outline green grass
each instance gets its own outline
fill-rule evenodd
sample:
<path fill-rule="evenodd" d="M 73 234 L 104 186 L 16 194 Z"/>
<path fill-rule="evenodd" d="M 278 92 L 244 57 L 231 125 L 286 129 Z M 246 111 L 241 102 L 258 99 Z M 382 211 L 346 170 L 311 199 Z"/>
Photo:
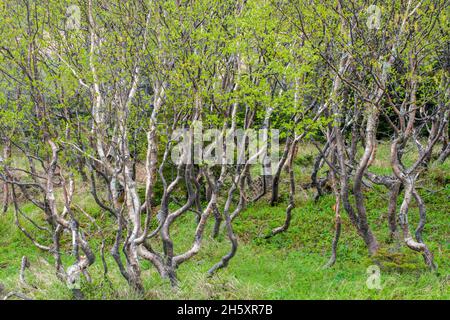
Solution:
<path fill-rule="evenodd" d="M 364 245 L 343 213 L 343 226 L 336 265 L 328 269 L 321 268 L 328 261 L 334 229 L 333 196 L 327 195 L 315 203 L 310 191 L 298 191 L 291 226 L 288 231 L 269 239 L 264 238 L 272 228 L 281 224 L 284 218 L 285 202 L 276 207 L 268 207 L 266 200 L 250 206 L 235 220 L 234 227 L 239 239 L 239 250 L 227 268 L 218 272 L 213 278 L 207 278 L 206 272 L 229 248 L 229 243 L 222 233 L 216 241 L 210 237 L 212 229 L 212 216 L 209 222 L 200 253 L 191 260 L 181 265 L 178 271 L 180 287 L 173 290 L 167 281 L 161 279 L 149 262 L 142 262 L 142 275 L 146 290 L 146 297 L 139 297 L 129 290 L 125 281 L 120 275 L 111 257 L 107 255 L 109 281 L 104 280 L 100 258 L 98 234 L 94 227 L 89 230 L 90 241 L 96 249 L 97 261 L 90 269 L 93 283 L 83 282 L 82 291 L 88 299 L 308 299 L 449 299 L 450 261 L 450 228 L 449 221 L 450 203 L 450 166 L 448 162 L 432 168 L 419 180 L 419 189 L 427 206 L 427 224 L 424 231 L 424 239 L 434 254 L 435 260 L 439 267 L 437 272 L 432 272 L 427 269 L 420 255 L 396 243 L 389 243 L 386 215 L 387 193 L 383 187 L 376 186 L 365 193 L 370 224 L 382 247 L 377 257 L 369 258 Z M 55 277 L 52 256 L 35 248 L 14 225 L 13 212 L 0 217 L 0 282 L 9 290 L 20 291 L 36 299 L 71 299 L 71 291 Z M 176 253 L 186 250 L 191 244 L 195 227 L 194 215 L 188 213 L 176 221 L 171 231 Z M 114 226 L 112 220 L 101 213 L 85 190 L 81 190 L 76 201 L 97 219 L 105 234 L 113 234 Z M 381 268 L 381 290 L 369 289 L 366 284 L 368 278 L 367 267 L 377 263 Z M 376 161 L 371 169 L 376 173 L 390 174 L 386 160 L 388 146 L 381 146 Z M 30 259 L 31 267 L 26 273 L 27 281 L 37 288 L 24 287 L 19 284 L 18 277 L 21 258 L 25 255 Z M 418 207 L 413 201 L 409 215 L 411 228 L 416 227 L 418 220 Z M 70 264 L 70 242 L 63 243 L 65 265 Z M 38 218 L 38 212 L 30 205 L 25 205 L 23 209 L 29 214 Z M 298 172 L 299 180 L 306 180 L 307 169 Z M 304 158 L 313 149 L 307 148 L 298 156 Z"/>

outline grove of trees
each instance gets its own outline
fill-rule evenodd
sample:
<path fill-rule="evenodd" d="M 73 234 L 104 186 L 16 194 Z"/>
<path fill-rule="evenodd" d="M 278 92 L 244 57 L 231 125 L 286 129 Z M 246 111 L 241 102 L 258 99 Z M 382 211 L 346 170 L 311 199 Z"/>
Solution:
<path fill-rule="evenodd" d="M 381 244 L 369 222 L 365 191 L 376 185 L 385 186 L 387 221 L 392 239 L 421 254 L 428 268 L 437 269 L 424 231 L 427 208 L 415 183 L 433 163 L 444 162 L 449 154 L 450 78 L 449 3 L 444 0 L 398 0 L 394 1 L 336 0 L 279 1 L 275 0 L 131 0 L 0 0 L 0 148 L 1 214 L 13 214 L 16 226 L 29 240 L 29 244 L 54 256 L 56 274 L 61 281 L 74 285 L 81 277 L 90 278 L 89 269 L 94 263 L 103 265 L 107 274 L 106 256 L 112 256 L 120 273 L 134 291 L 144 292 L 141 263 L 147 261 L 174 286 L 178 286 L 177 268 L 192 259 L 202 248 L 203 243 L 223 233 L 229 242 L 229 252 L 207 271 L 211 276 L 231 264 L 240 244 L 232 225 L 249 204 L 259 201 L 286 207 L 285 222 L 266 237 L 288 231 L 300 188 L 313 188 L 317 199 L 329 192 L 335 197 L 335 235 L 330 241 L 328 268 L 335 264 L 341 231 L 341 215 L 346 215 L 371 256 L 377 253 Z M 189 133 L 200 121 L 204 129 L 214 129 L 216 141 L 237 145 L 240 138 L 244 147 L 238 150 L 246 161 L 214 163 L 172 160 L 180 128 Z M 170 228 L 182 215 L 195 215 L 197 224 L 187 251 L 181 252 L 174 244 Z M 295 175 L 295 158 L 305 141 L 317 147 L 310 184 L 302 184 Z M 274 129 L 279 130 L 279 157 L 270 162 L 269 149 L 251 149 L 249 130 L 264 130 L 275 151 Z M 371 169 L 380 138 L 390 143 L 390 175 L 375 174 Z M 75 191 L 86 186 L 103 215 L 95 218 L 76 202 Z M 61 242 L 70 243 L 74 264 L 63 264 Z M 417 226 L 409 222 L 408 213 L 412 203 L 417 204 L 421 220 Z M 28 215 L 21 207 L 30 201 L 42 214 L 38 221 Z M 94 228 L 103 236 L 99 245 L 87 235 Z M 199 151 L 183 149 L 179 156 L 185 160 Z M 102 233 L 104 223 L 114 224 L 114 234 Z M 405 163 L 403 157 L 407 151 L 416 154 L 414 162 Z M 236 129 L 244 129 L 241 137 L 232 136 Z M 215 222 L 213 230 L 206 228 L 208 220 Z M 211 155 L 222 156 L 217 145 Z M 279 194 L 288 191 L 287 200 Z M 281 183 L 287 176 L 288 186 Z"/>

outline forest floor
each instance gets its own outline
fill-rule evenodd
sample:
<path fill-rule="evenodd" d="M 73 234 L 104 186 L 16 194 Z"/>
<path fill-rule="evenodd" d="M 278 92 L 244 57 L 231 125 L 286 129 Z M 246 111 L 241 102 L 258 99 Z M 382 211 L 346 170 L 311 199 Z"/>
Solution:
<path fill-rule="evenodd" d="M 137 296 L 130 291 L 110 255 L 105 255 L 109 270 L 107 281 L 103 276 L 103 270 L 99 252 L 100 237 L 96 228 L 92 226 L 89 232 L 90 242 L 95 244 L 97 262 L 89 268 L 93 283 L 82 282 L 82 291 L 87 299 L 359 299 L 450 299 L 450 160 L 443 164 L 433 166 L 419 178 L 418 187 L 427 207 L 427 223 L 423 232 L 424 238 L 434 255 L 439 270 L 432 272 L 427 269 L 421 255 L 408 249 L 404 245 L 389 240 L 386 214 L 388 195 L 386 188 L 376 186 L 365 191 L 367 209 L 371 226 L 381 245 L 380 254 L 369 259 L 365 246 L 349 222 L 344 211 L 342 233 L 337 252 L 337 262 L 332 268 L 326 269 L 321 268 L 329 259 L 334 230 L 333 195 L 326 195 L 314 203 L 312 190 L 298 190 L 296 200 L 296 206 L 290 228 L 285 232 L 269 239 L 264 238 L 272 228 L 282 224 L 287 200 L 286 179 L 283 183 L 282 198 L 279 206 L 271 207 L 263 200 L 247 208 L 234 222 L 234 228 L 239 240 L 238 252 L 227 267 L 209 279 L 205 272 L 229 250 L 230 245 L 223 233 L 216 239 L 211 238 L 213 218 L 209 220 L 201 251 L 194 258 L 180 266 L 178 273 L 180 284 L 179 289 L 172 289 L 168 281 L 162 280 L 151 265 L 146 262 L 142 263 L 142 277 L 147 291 L 144 297 Z M 34 299 L 72 299 L 72 291 L 55 277 L 52 256 L 36 249 L 14 224 L 14 216 L 12 210 L 0 216 L 0 284 L 8 291 L 20 292 Z M 188 213 L 176 221 L 171 231 L 174 241 L 175 254 L 185 250 L 190 246 L 195 228 L 194 214 Z M 94 203 L 86 187 L 78 190 L 76 202 L 97 219 L 104 233 L 112 236 L 115 231 L 113 222 L 106 218 Z M 310 146 L 304 146 L 300 151 L 296 163 L 297 184 L 308 180 L 315 150 Z M 389 174 L 388 145 L 380 145 L 376 160 L 370 170 L 382 174 Z M 375 264 L 380 266 L 380 289 L 371 289 L 366 285 L 369 275 L 366 269 Z M 19 284 L 19 274 L 22 256 L 27 256 L 31 265 L 24 274 L 29 285 Z M 418 206 L 413 202 L 409 213 L 411 229 L 416 227 L 418 220 Z M 70 254 L 70 241 L 63 243 L 65 266 L 73 260 Z M 23 210 L 32 216 L 38 217 L 39 213 L 31 204 L 24 204 Z M 406 164 L 414 159 L 406 159 Z"/>

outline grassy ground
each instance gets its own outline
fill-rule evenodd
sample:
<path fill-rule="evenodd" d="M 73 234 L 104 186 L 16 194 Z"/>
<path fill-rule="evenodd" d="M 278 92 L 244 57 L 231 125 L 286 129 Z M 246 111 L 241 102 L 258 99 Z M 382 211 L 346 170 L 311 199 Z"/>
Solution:
<path fill-rule="evenodd" d="M 236 219 L 234 225 L 240 244 L 237 254 L 228 267 L 211 278 L 206 278 L 206 271 L 230 248 L 227 240 L 222 234 L 216 241 L 210 238 L 212 228 L 211 219 L 200 253 L 192 260 L 179 267 L 180 288 L 176 290 L 171 288 L 168 282 L 160 279 L 151 265 L 146 262 L 142 264 L 147 299 L 450 299 L 449 283 L 450 279 L 450 227 L 449 223 L 450 201 L 450 160 L 442 165 L 431 168 L 419 181 L 420 191 L 427 205 L 427 224 L 424 231 L 424 239 L 432 251 L 439 268 L 437 272 L 428 271 L 421 256 L 397 243 L 389 243 L 386 215 L 387 193 L 382 186 L 366 191 L 366 202 L 371 226 L 382 246 L 378 256 L 369 259 L 366 249 L 343 213 L 344 218 L 342 234 L 338 249 L 338 259 L 336 265 L 329 269 L 322 269 L 329 257 L 334 225 L 332 208 L 333 196 L 325 196 L 315 203 L 310 192 L 301 190 L 297 196 L 297 207 L 294 211 L 291 226 L 287 232 L 268 239 L 263 238 L 270 230 L 283 222 L 285 201 L 276 207 L 270 207 L 263 201 L 248 208 Z M 8 291 L 15 290 L 37 299 L 71 299 L 71 291 L 54 276 L 53 260 L 51 256 L 34 248 L 15 226 L 12 211 L 0 217 L 0 281 Z M 108 281 L 104 280 L 98 252 L 98 231 L 93 227 L 90 231 L 91 242 L 96 243 L 98 260 L 90 269 L 93 283 L 83 282 L 83 293 L 89 299 L 130 299 L 139 298 L 130 291 L 108 254 L 107 261 L 109 268 Z M 190 246 L 195 225 L 193 214 L 187 214 L 176 222 L 171 232 L 176 252 L 181 252 Z M 114 227 L 96 206 L 85 190 L 79 190 L 77 202 L 98 219 L 105 234 L 114 232 Z M 297 160 L 297 178 L 306 181 L 314 149 L 305 145 Z M 389 175 L 390 170 L 387 160 L 388 146 L 380 146 L 372 171 Z M 366 284 L 368 278 L 367 267 L 374 264 L 381 265 L 381 289 L 369 289 Z M 24 254 L 30 259 L 31 267 L 26 273 L 27 281 L 37 288 L 20 285 L 18 281 L 20 262 Z M 418 223 L 418 210 L 416 204 L 412 203 L 409 217 L 412 228 Z M 70 263 L 70 243 L 65 243 L 64 263 Z M 32 216 L 39 215 L 32 205 L 26 204 L 23 209 Z"/>

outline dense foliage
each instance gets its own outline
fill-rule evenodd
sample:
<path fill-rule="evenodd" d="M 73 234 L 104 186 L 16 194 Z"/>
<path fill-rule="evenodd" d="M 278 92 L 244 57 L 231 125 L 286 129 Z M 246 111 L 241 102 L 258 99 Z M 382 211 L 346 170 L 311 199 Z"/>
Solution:
<path fill-rule="evenodd" d="M 209 219 L 214 221 L 212 237 L 226 236 L 232 248 L 207 270 L 210 276 L 227 266 L 238 250 L 235 219 L 245 219 L 244 210 L 266 202 L 270 206 L 285 207 L 285 220 L 264 237 L 278 237 L 290 227 L 294 208 L 305 204 L 298 200 L 304 189 L 314 190 L 315 202 L 324 197 L 333 199 L 335 227 L 328 267 L 335 265 L 344 214 L 372 257 L 383 251 L 383 240 L 378 239 L 369 218 L 368 196 L 375 189 L 387 192 L 385 219 L 391 239 L 422 255 L 426 266 L 434 271 L 438 267 L 424 231 L 427 205 L 418 182 L 434 165 L 445 162 L 449 154 L 450 79 L 449 10 L 445 0 L 401 0 L 397 1 L 331 0 L 280 1 L 260 0 L 187 1 L 19 0 L 0 2 L 0 114 L 2 211 L 14 215 L 15 226 L 39 249 L 53 256 L 57 277 L 81 297 L 80 278 L 90 281 L 89 269 L 95 264 L 102 264 L 106 278 L 109 258 L 135 293 L 144 294 L 143 265 L 151 264 L 163 279 L 169 279 L 172 286 L 179 286 L 177 267 L 193 258 L 210 239 L 205 234 Z M 198 150 L 193 143 L 178 150 L 181 131 L 191 139 L 199 125 L 210 132 L 211 149 Z M 181 249 L 174 244 L 174 221 L 195 224 Z M 385 172 L 373 169 L 380 139 L 389 145 Z M 207 154 L 218 160 L 228 152 L 234 160 L 242 156 L 245 161 L 175 161 Z M 261 140 L 269 141 L 269 148 L 252 149 L 252 132 L 262 132 Z M 76 195 L 78 188 L 90 193 L 96 205 L 83 206 Z M 299 157 L 299 150 L 307 144 L 315 148 L 310 160 Z M 410 224 L 408 211 L 417 204 L 420 219 Z M 41 215 L 30 215 L 25 206 L 31 204 Z M 298 168 L 310 169 L 306 183 Z M 69 252 L 74 258 L 69 262 L 63 258 Z M 195 216 L 194 223 L 185 217 Z"/>

